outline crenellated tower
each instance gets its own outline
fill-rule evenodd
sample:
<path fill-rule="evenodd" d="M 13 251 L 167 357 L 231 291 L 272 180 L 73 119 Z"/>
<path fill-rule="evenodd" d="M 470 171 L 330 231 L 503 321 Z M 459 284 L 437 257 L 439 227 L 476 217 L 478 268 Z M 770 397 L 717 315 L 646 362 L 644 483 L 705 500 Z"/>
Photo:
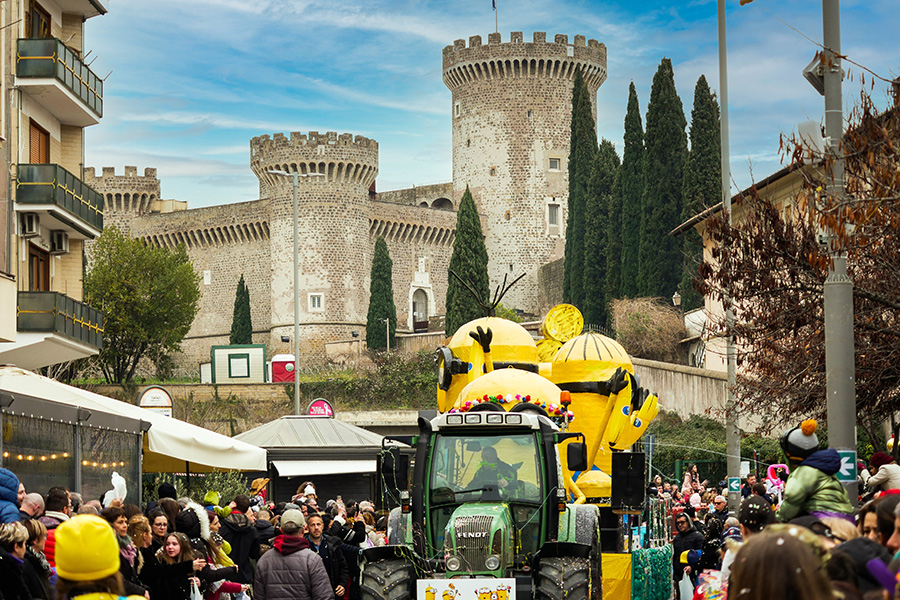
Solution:
<path fill-rule="evenodd" d="M 373 140 L 348 134 L 310 132 L 306 135 L 295 132 L 288 137 L 280 133 L 253 138 L 250 143 L 251 168 L 259 179 L 260 198 L 270 203 L 271 256 L 273 268 L 271 298 L 271 335 L 273 344 L 278 345 L 281 337 L 293 335 L 293 201 L 292 178 L 269 173 L 274 170 L 298 174 L 300 282 L 297 290 L 300 306 L 301 340 L 301 360 L 322 360 L 325 342 L 349 339 L 351 331 L 364 332 L 368 304 L 371 251 L 368 237 L 370 205 L 368 191 L 378 171 L 378 144 Z"/>
<path fill-rule="evenodd" d="M 114 167 L 102 167 L 102 175 L 97 176 L 95 168 L 89 167 L 84 169 L 84 181 L 104 197 L 104 222 L 106 226 L 114 225 L 127 235 L 131 228 L 131 222 L 135 218 L 155 211 L 159 212 L 160 186 L 156 168 L 144 168 L 144 175 L 138 175 L 136 166 L 125 166 L 123 175 L 116 175 Z"/>
<path fill-rule="evenodd" d="M 537 313 L 539 309 L 538 268 L 563 256 L 568 185 L 567 164 L 570 143 L 571 99 L 576 69 L 580 68 L 587 84 L 596 122 L 596 92 L 606 77 L 607 54 L 605 45 L 578 35 L 571 44 L 566 35 L 558 35 L 549 43 L 544 32 L 534 32 L 533 42 L 524 42 L 522 32 L 513 32 L 509 42 L 503 44 L 500 33 L 491 33 L 485 46 L 480 35 L 458 40 L 443 49 L 443 80 L 452 93 L 451 115 L 453 138 L 453 189 L 455 206 L 468 185 L 487 226 L 485 232 L 492 289 L 501 283 L 504 275 L 527 274 L 504 298 L 504 305 Z"/>

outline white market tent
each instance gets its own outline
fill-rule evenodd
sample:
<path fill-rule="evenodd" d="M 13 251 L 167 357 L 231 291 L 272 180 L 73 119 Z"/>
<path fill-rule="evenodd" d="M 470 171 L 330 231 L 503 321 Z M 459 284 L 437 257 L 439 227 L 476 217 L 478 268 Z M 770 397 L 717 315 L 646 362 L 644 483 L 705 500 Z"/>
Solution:
<path fill-rule="evenodd" d="M 251 444 L 154 412 L 91 392 L 70 386 L 19 368 L 8 366 L 0 366 L 0 392 L 5 392 L 26 402 L 32 397 L 78 408 L 108 413 L 144 422 L 142 472 L 182 472 L 186 471 L 198 473 L 220 470 L 265 471 L 267 467 L 265 450 Z"/>

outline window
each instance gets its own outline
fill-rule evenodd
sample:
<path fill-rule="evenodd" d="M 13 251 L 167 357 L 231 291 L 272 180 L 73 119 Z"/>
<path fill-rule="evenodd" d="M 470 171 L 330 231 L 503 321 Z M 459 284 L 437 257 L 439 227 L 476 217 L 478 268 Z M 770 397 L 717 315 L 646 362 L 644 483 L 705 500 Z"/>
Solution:
<path fill-rule="evenodd" d="M 323 312 L 323 293 L 309 293 L 308 296 L 308 308 L 309 312 Z"/>
<path fill-rule="evenodd" d="M 52 37 L 51 30 L 51 19 L 49 13 L 36 3 L 32 2 L 30 10 L 26 12 L 26 35 L 32 38 L 47 38 Z"/>
<path fill-rule="evenodd" d="M 50 254 L 34 244 L 28 243 L 28 249 L 29 291 L 50 291 Z"/>
<path fill-rule="evenodd" d="M 492 177 L 497 175 L 497 168 L 495 167 L 491 167 L 490 170 L 490 176 L 492 176 Z"/>
<path fill-rule="evenodd" d="M 459 101 L 454 104 L 454 116 L 459 119 L 461 112 L 460 105 Z"/>
<path fill-rule="evenodd" d="M 549 161 L 549 170 L 554 171 L 559 171 L 560 169 L 561 159 L 559 158 L 550 158 Z"/>
<path fill-rule="evenodd" d="M 560 235 L 560 205 L 557 203 L 550 203 L 548 206 L 547 220 L 548 224 L 548 235 L 556 236 Z"/>
<path fill-rule="evenodd" d="M 228 356 L 228 362 L 229 378 L 250 378 L 249 354 L 233 354 Z"/>
<path fill-rule="evenodd" d="M 30 157 L 29 159 L 31 164 L 48 164 L 50 160 L 49 146 L 50 138 L 49 133 L 31 120 L 30 123 Z"/>

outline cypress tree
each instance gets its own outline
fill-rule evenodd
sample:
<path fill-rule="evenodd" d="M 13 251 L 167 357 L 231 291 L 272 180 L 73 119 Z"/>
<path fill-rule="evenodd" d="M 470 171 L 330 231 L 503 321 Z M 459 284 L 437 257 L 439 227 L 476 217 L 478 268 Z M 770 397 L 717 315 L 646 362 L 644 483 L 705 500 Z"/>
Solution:
<path fill-rule="evenodd" d="M 233 320 L 231 328 L 229 343 L 233 345 L 240 344 L 252 344 L 252 329 L 249 290 L 245 283 L 243 273 L 240 278 L 237 286 L 233 312 Z"/>
<path fill-rule="evenodd" d="M 604 138 L 600 144 L 593 167 L 585 205 L 585 224 L 583 286 L 584 291 L 583 310 L 585 322 L 605 327 L 608 322 L 608 307 L 609 299 L 606 288 L 607 280 L 608 225 L 612 192 L 619 164 L 619 158 L 612 143 Z"/>
<path fill-rule="evenodd" d="M 722 200 L 720 127 L 718 102 L 705 77 L 701 75 L 695 86 L 690 132 L 690 150 L 685 168 L 683 191 L 684 204 L 680 219 L 684 222 L 700 212 Z M 683 234 L 684 262 L 679 292 L 682 298 L 682 306 L 686 311 L 702 306 L 703 299 L 694 287 L 693 282 L 698 275 L 699 264 L 702 260 L 702 241 L 697 231 L 692 228 Z"/>
<path fill-rule="evenodd" d="M 621 167 L 616 172 L 608 204 L 606 230 L 606 284 L 605 289 L 608 302 L 615 298 L 622 298 L 622 246 L 623 242 L 622 221 L 622 188 Z"/>
<path fill-rule="evenodd" d="M 573 89 L 571 130 L 570 135 L 570 152 L 568 162 L 568 208 L 564 265 L 563 297 L 565 301 L 581 308 L 584 302 L 583 273 L 584 268 L 585 212 L 586 201 L 597 150 L 597 140 L 589 93 L 579 68 L 576 72 Z"/>
<path fill-rule="evenodd" d="M 475 203 L 467 186 L 460 203 L 457 215 L 456 233 L 449 268 L 467 283 L 478 294 L 485 305 L 489 303 L 490 286 L 487 269 L 488 257 L 480 222 Z M 481 307 L 470 291 L 452 275 L 448 273 L 448 285 L 446 299 L 445 333 L 451 337 L 460 326 L 474 319 L 484 316 Z"/>
<path fill-rule="evenodd" d="M 379 236 L 375 243 L 372 262 L 370 280 L 370 293 L 367 317 L 366 334 L 367 348 L 371 350 L 385 349 L 387 345 L 386 327 L 383 319 L 390 319 L 390 347 L 395 347 L 395 334 L 397 322 L 393 293 L 392 278 L 392 263 L 387 245 L 383 237 Z"/>
<path fill-rule="evenodd" d="M 679 225 L 682 211 L 682 190 L 687 149 L 686 122 L 681 101 L 677 94 L 671 62 L 669 58 L 663 58 L 653 80 L 646 120 L 644 174 L 645 185 L 642 199 L 639 256 L 639 293 L 644 296 L 670 298 L 679 287 L 682 269 L 681 238 L 670 236 L 670 231 Z"/>
<path fill-rule="evenodd" d="M 641 203 L 643 192 L 643 184 L 644 136 L 637 94 L 633 81 L 629 89 L 629 96 L 624 124 L 624 149 L 618 184 L 618 193 L 621 203 L 621 221 L 619 229 L 621 233 L 621 263 L 619 296 L 624 297 L 636 297 L 638 293 L 639 253 L 641 221 Z"/>

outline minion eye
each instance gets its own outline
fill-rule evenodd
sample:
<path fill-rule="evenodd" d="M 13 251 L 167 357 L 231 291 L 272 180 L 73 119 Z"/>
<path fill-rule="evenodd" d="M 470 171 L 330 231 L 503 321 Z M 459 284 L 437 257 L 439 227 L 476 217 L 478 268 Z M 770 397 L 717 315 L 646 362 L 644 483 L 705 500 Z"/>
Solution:
<path fill-rule="evenodd" d="M 622 411 L 625 416 L 628 416 L 630 413 L 630 406 L 629 406 L 625 405 L 627 406 L 623 406 Z"/>
<path fill-rule="evenodd" d="M 634 425 L 636 428 L 640 428 L 642 425 L 641 419 L 637 418 L 634 421 Z"/>

